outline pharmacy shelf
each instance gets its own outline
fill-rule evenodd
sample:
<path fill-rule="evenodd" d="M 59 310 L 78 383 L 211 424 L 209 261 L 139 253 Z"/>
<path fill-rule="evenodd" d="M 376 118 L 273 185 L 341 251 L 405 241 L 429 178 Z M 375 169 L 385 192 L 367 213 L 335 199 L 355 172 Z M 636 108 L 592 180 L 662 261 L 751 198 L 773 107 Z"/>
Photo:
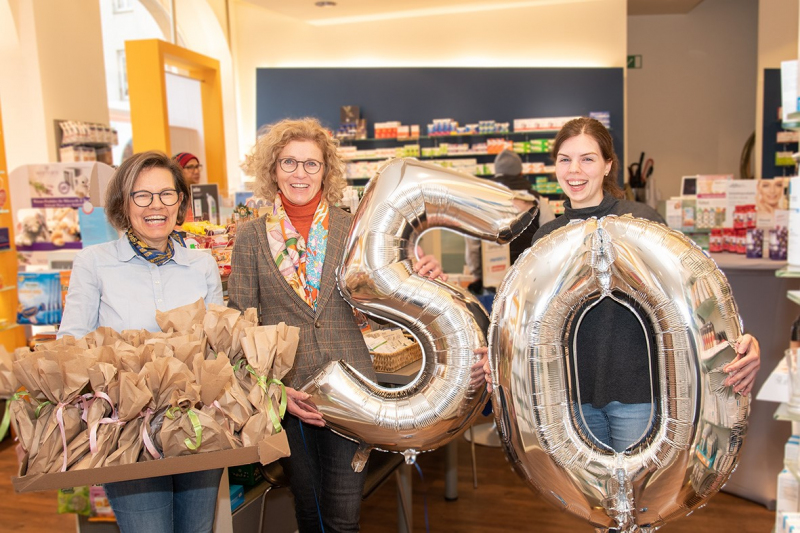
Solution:
<path fill-rule="evenodd" d="M 790 413 L 788 403 L 782 402 L 773 414 L 773 418 L 776 420 L 783 421 L 800 422 L 800 414 Z"/>
<path fill-rule="evenodd" d="M 788 266 L 788 265 L 784 267 L 779 269 L 775 273 L 776 277 L 783 278 L 800 278 L 800 268 L 793 266 Z"/>
<path fill-rule="evenodd" d="M 789 290 L 791 291 L 787 291 L 787 295 L 788 299 L 797 304 L 800 305 L 800 290 Z"/>
<path fill-rule="evenodd" d="M 541 129 L 539 130 L 515 131 L 484 133 L 459 133 L 402 138 L 392 137 L 370 138 L 357 139 L 345 138 L 338 138 L 343 143 L 370 142 L 380 141 L 411 142 L 421 140 L 446 140 L 452 138 L 475 137 L 488 137 L 519 136 L 549 134 L 557 134 L 560 129 Z"/>

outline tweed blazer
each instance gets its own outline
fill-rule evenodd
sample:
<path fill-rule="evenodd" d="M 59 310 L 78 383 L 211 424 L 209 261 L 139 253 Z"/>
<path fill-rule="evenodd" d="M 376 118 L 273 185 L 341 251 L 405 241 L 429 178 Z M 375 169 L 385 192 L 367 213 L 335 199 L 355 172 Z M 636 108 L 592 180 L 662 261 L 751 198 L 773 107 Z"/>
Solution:
<path fill-rule="evenodd" d="M 229 307 L 241 310 L 252 307 L 258 309 L 260 323 L 264 325 L 282 322 L 300 328 L 300 340 L 293 367 L 282 381 L 289 386 L 300 388 L 328 361 L 343 360 L 370 379 L 375 381 L 375 375 L 368 349 L 353 316 L 352 308 L 342 297 L 337 287 L 336 274 L 338 266 L 342 264 L 346 241 L 352 219 L 351 215 L 336 207 L 330 207 L 329 230 L 316 313 L 289 285 L 278 270 L 269 248 L 265 216 L 238 227 L 232 255 L 232 268 L 228 283 Z"/>

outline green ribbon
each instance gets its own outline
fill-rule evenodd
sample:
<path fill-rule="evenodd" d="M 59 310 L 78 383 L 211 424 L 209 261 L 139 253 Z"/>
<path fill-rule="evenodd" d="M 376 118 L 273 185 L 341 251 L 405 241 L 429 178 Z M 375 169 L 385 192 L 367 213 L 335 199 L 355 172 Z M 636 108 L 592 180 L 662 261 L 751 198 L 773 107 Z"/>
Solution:
<path fill-rule="evenodd" d="M 188 437 L 183 441 L 189 450 L 196 450 L 200 447 L 202 440 L 202 427 L 199 419 L 194 410 L 190 409 L 184 411 L 179 407 L 172 407 L 167 410 L 165 415 L 170 419 L 175 419 L 175 411 L 180 411 L 186 414 L 192 425 L 195 435 L 195 440 L 194 442 Z"/>
<path fill-rule="evenodd" d="M 15 401 L 25 396 L 28 396 L 28 392 L 23 390 L 15 393 L 7 400 L 2 421 L 0 421 L 0 442 L 4 439 L 8 431 L 10 424 L 10 405 L 12 401 Z"/>
<path fill-rule="evenodd" d="M 281 398 L 279 404 L 279 414 L 275 413 L 271 398 L 268 398 L 269 407 L 268 414 L 276 433 L 280 433 L 282 429 L 281 421 L 285 414 L 288 402 L 285 385 L 279 380 L 274 378 L 269 380 L 264 376 L 259 376 L 249 363 L 245 368 L 255 377 L 260 388 L 267 394 L 268 386 L 272 384 L 280 385 L 281 393 Z"/>
<path fill-rule="evenodd" d="M 38 404 L 35 410 L 35 414 L 36 418 L 39 418 L 41 410 L 41 409 L 47 405 L 52 405 L 52 402 L 48 400 L 45 401 Z"/>

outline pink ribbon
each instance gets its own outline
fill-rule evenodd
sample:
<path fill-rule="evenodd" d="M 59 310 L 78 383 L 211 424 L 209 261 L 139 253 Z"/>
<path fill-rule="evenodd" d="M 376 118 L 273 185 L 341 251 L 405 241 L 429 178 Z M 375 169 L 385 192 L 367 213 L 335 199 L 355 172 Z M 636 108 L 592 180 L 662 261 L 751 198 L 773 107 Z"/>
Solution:
<path fill-rule="evenodd" d="M 87 423 L 88 411 L 94 401 L 94 395 L 91 393 L 87 393 L 75 399 L 74 404 L 80 403 L 81 415 L 81 420 Z"/>
<path fill-rule="evenodd" d="M 61 435 L 63 447 L 63 464 L 61 472 L 65 472 L 67 468 L 68 457 L 67 459 L 68 452 L 67 443 L 64 424 L 63 419 L 63 410 L 65 406 L 70 404 L 62 403 L 57 404 L 56 416 L 59 427 Z"/>
<path fill-rule="evenodd" d="M 153 457 L 157 459 L 161 459 L 162 455 L 158 452 L 153 443 L 147 431 L 149 424 L 150 419 L 153 413 L 152 409 L 148 409 L 144 412 L 140 413 L 140 416 L 144 416 L 144 421 L 142 427 L 142 437 L 144 445 Z"/>
<path fill-rule="evenodd" d="M 215 400 L 212 404 L 223 416 L 223 421 L 224 419 L 228 430 L 231 434 L 235 433 L 232 425 L 232 421 L 229 419 L 218 400 Z"/>
<path fill-rule="evenodd" d="M 103 392 L 97 392 L 95 395 L 95 400 L 99 398 L 104 400 L 112 407 L 112 414 L 110 418 L 104 418 L 89 427 L 89 432 L 90 450 L 93 455 L 97 453 L 97 432 L 100 424 L 105 424 L 119 422 L 118 419 L 116 408 L 108 395 Z M 85 421 L 87 420 L 82 417 Z"/>

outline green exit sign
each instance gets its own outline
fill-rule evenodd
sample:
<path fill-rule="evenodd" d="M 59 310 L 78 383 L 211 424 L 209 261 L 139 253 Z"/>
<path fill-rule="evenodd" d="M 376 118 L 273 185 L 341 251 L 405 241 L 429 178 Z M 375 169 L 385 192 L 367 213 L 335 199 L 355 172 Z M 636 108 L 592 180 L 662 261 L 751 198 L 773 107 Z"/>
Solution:
<path fill-rule="evenodd" d="M 627 69 L 642 69 L 642 55 L 627 55 Z"/>

